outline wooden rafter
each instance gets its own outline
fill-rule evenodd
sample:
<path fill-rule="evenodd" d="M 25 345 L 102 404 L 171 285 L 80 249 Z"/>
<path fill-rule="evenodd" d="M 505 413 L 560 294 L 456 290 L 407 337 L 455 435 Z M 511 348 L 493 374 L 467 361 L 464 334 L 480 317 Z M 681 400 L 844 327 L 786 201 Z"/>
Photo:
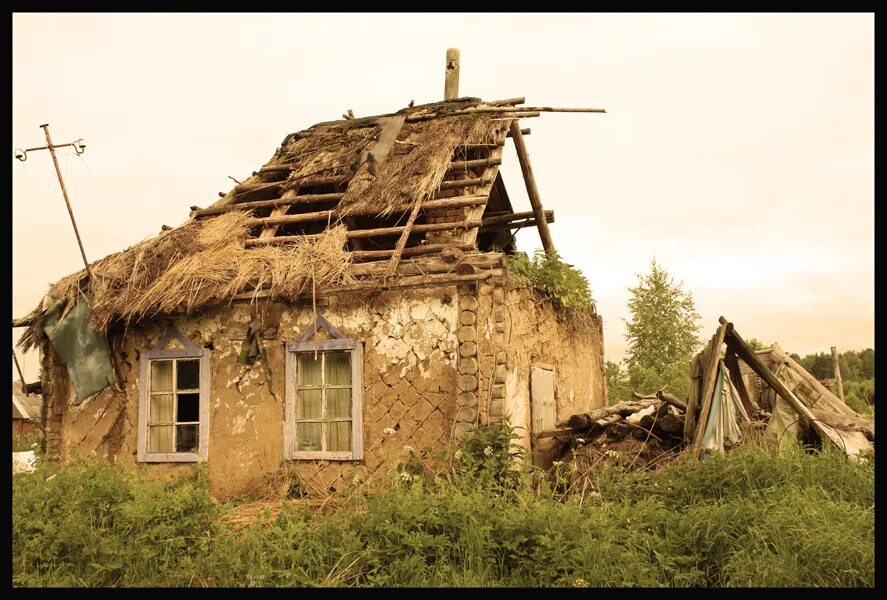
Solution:
<path fill-rule="evenodd" d="M 400 236 L 393 252 L 384 276 L 385 279 L 393 275 L 397 268 L 399 262 L 416 219 L 421 209 L 423 204 L 421 199 L 417 199 L 414 203 L 414 205 L 403 231 Z"/>
<path fill-rule="evenodd" d="M 483 195 L 488 198 L 494 185 L 501 161 L 504 144 L 504 138 L 501 146 L 497 145 L 490 148 L 490 152 L 484 173 L 482 179 L 484 181 L 483 186 L 476 190 L 476 194 Z M 472 219 L 481 219 L 486 208 L 486 204 L 469 209 L 465 218 Z M 476 242 L 479 229 L 471 229 L 462 236 L 462 242 L 474 245 Z"/>
<path fill-rule="evenodd" d="M 547 255 L 554 256 L 555 252 L 554 244 L 544 216 L 540 197 L 530 163 L 528 154 L 518 121 L 514 120 L 511 124 L 510 129 L 524 179 L 529 199 L 533 210 L 536 214 L 536 222 L 543 248 Z"/>
<path fill-rule="evenodd" d="M 275 207 L 272 211 L 268 220 L 264 220 L 265 224 L 259 236 L 260 239 L 270 238 L 275 236 L 281 224 L 270 219 L 281 217 L 287 213 L 291 206 L 288 204 Z M 297 197 L 300 188 L 296 187 L 287 190 L 283 195 L 281 199 L 287 199 Z"/>

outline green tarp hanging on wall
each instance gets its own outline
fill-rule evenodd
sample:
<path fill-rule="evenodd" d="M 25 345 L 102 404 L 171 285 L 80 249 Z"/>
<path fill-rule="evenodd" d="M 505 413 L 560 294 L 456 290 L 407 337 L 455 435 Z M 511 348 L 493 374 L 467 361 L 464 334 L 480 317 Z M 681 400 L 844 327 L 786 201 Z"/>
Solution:
<path fill-rule="evenodd" d="M 43 328 L 53 347 L 66 366 L 74 388 L 77 404 L 113 384 L 116 379 L 107 338 L 89 329 L 90 309 L 85 297 L 81 297 L 75 306 L 60 320 L 63 302 L 58 302 L 46 311 Z"/>

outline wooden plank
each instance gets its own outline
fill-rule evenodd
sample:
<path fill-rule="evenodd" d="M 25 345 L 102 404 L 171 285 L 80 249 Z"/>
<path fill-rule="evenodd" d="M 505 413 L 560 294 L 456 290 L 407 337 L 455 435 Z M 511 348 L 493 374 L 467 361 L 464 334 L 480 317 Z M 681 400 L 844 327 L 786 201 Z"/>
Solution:
<path fill-rule="evenodd" d="M 448 172 L 466 168 L 481 166 L 486 166 L 491 159 L 474 159 L 476 160 L 457 161 L 453 161 L 450 166 Z M 263 167 L 256 173 L 260 174 L 282 172 L 290 171 L 300 167 L 302 163 L 284 163 L 286 164 L 272 165 Z M 529 128 L 521 131 L 524 135 L 528 135 L 530 131 Z"/>
<path fill-rule="evenodd" d="M 281 223 L 275 223 L 273 219 L 283 217 L 289 211 L 290 205 L 274 207 L 268 219 L 265 220 L 263 228 L 258 238 L 263 239 L 270 238 L 276 235 Z M 286 199 L 297 197 L 299 188 L 295 187 L 287 190 L 281 198 Z"/>
<path fill-rule="evenodd" d="M 548 256 L 554 256 L 556 252 L 544 214 L 541 202 L 524 140 L 517 120 L 511 123 L 510 130 L 523 175 L 529 199 L 534 212 L 543 248 Z"/>
<path fill-rule="evenodd" d="M 235 210 L 253 210 L 263 208 L 274 208 L 280 206 L 288 206 L 294 204 L 310 202 L 333 201 L 339 201 L 344 195 L 344 193 L 331 193 L 329 194 L 307 194 L 286 199 L 282 197 L 266 200 L 234 203 L 202 209 L 192 212 L 193 217 L 198 218 L 218 215 Z"/>
<path fill-rule="evenodd" d="M 454 248 L 462 250 L 469 250 L 473 249 L 473 244 L 430 244 L 404 248 L 402 253 L 402 257 L 415 256 L 438 253 L 447 248 Z M 351 253 L 353 260 L 368 260 L 390 258 L 394 251 L 392 250 L 368 250 L 366 251 L 356 250 Z"/>
<path fill-rule="evenodd" d="M 471 178 L 473 179 L 468 179 L 448 181 L 443 181 L 438 188 L 441 191 L 454 189 L 458 189 L 471 186 L 485 186 L 493 183 L 493 180 L 489 178 Z"/>
<path fill-rule="evenodd" d="M 352 364 L 352 460 L 363 460 L 363 439 L 364 435 L 363 426 L 363 343 L 357 343 L 351 354 Z"/>
<path fill-rule="evenodd" d="M 471 168 L 492 166 L 497 165 L 501 165 L 501 158 L 488 157 L 490 158 L 484 158 L 471 160 L 455 161 L 452 162 L 449 168 L 449 172 Z"/>
<path fill-rule="evenodd" d="M 455 48 L 451 48 L 446 51 L 445 74 L 445 81 L 444 100 L 453 100 L 458 98 L 459 77 L 460 67 L 460 50 Z"/>
<path fill-rule="evenodd" d="M 675 396 L 662 390 L 658 390 L 655 395 L 643 395 L 635 391 L 631 393 L 635 399 L 641 400 L 656 399 L 673 406 L 679 410 L 686 413 L 687 409 L 687 404 Z"/>
<path fill-rule="evenodd" d="M 415 202 L 412 210 L 393 252 L 384 276 L 385 279 L 391 276 L 396 270 L 404 249 L 417 217 L 422 207 L 422 200 L 420 199 Z"/>
<path fill-rule="evenodd" d="M 334 209 L 289 215 L 262 217 L 255 218 L 250 221 L 249 225 L 284 224 L 323 221 L 336 222 L 340 219 L 345 219 L 355 216 L 376 216 L 379 209 L 371 208 L 358 209 L 351 211 L 347 208 L 342 209 Z M 421 206 L 424 211 L 441 208 L 454 208 L 468 206 L 476 206 L 485 204 L 487 198 L 479 196 L 468 196 L 466 197 L 456 197 L 451 200 L 433 200 L 426 202 Z M 396 207 L 392 214 L 412 209 L 407 205 Z M 354 226 L 349 228 L 357 230 Z"/>
<path fill-rule="evenodd" d="M 833 361 L 833 368 L 837 397 L 843 402 L 845 402 L 843 386 L 840 368 L 839 358 L 836 347 L 835 345 L 830 348 Z"/>
<path fill-rule="evenodd" d="M 537 215 L 535 211 L 531 212 L 526 212 L 514 213 L 498 216 L 487 217 L 482 220 L 482 227 L 489 227 L 497 225 L 507 225 L 513 222 L 530 219 L 534 219 Z M 543 212 L 546 222 L 550 223 L 554 222 L 554 215 L 553 210 L 547 210 Z"/>
<path fill-rule="evenodd" d="M 286 347 L 289 352 L 306 352 L 316 350 L 320 351 L 337 350 L 353 350 L 357 344 L 355 340 L 345 339 L 328 339 L 324 340 L 312 340 L 293 342 L 287 342 Z"/>
<path fill-rule="evenodd" d="M 345 193 L 331 193 L 333 194 L 304 195 L 293 198 L 281 198 L 259 201 L 246 202 L 199 210 L 194 213 L 198 218 L 218 215 L 235 210 L 245 210 L 249 211 L 265 208 L 273 208 L 301 203 L 340 200 Z M 352 210 L 345 208 L 340 210 L 333 209 L 285 216 L 294 218 L 291 222 L 302 222 L 319 220 L 336 219 L 347 216 L 355 216 L 378 215 L 378 208 L 368 208 Z M 472 206 L 485 205 L 487 200 L 486 196 L 472 194 L 468 195 L 426 201 L 423 206 L 426 210 Z M 394 212 L 401 211 L 405 212 L 411 210 L 412 202 L 396 207 Z M 268 218 L 256 218 L 257 224 L 259 220 Z"/>
<path fill-rule="evenodd" d="M 406 122 L 415 122 L 453 116 L 457 116 L 488 113 L 500 114 L 506 118 L 513 116 L 515 118 L 530 118 L 539 117 L 541 113 L 538 111 L 525 111 L 520 108 L 502 107 L 485 107 L 485 108 L 444 111 L 429 113 L 414 114 L 406 117 Z"/>
<path fill-rule="evenodd" d="M 290 460 L 294 458 L 295 422 L 295 388 L 294 384 L 295 380 L 295 359 L 293 353 L 286 351 L 285 356 L 285 398 L 284 431 L 285 437 L 284 458 Z"/>
<path fill-rule="evenodd" d="M 706 371 L 703 375 L 703 383 L 699 418 L 691 447 L 691 455 L 694 460 L 698 460 L 701 453 L 703 436 L 711 409 L 720 359 L 720 349 L 725 337 L 727 328 L 726 324 L 721 324 L 718 328 L 713 341 L 711 358 Z"/>
<path fill-rule="evenodd" d="M 468 275 L 447 274 L 433 275 L 424 275 L 412 277 L 405 277 L 401 279 L 384 283 L 375 281 L 322 288 L 318 288 L 314 294 L 318 297 L 327 297 L 348 294 L 375 292 L 397 289 L 432 287 L 482 281 L 495 276 L 502 276 L 505 271 L 501 269 L 492 269 L 485 272 Z M 266 298 L 270 296 L 269 290 L 262 290 L 257 292 L 246 292 L 235 295 L 231 301 L 252 301 L 256 299 Z M 309 299 L 313 296 L 311 291 L 306 291 L 299 295 L 299 299 Z"/>
<path fill-rule="evenodd" d="M 496 179 L 501 161 L 504 148 L 504 138 L 501 146 L 496 146 L 491 148 L 489 158 L 492 162 L 484 171 L 483 178 L 492 181 L 476 191 L 481 194 L 489 198 Z M 476 245 L 477 237 L 480 233 L 480 229 L 473 229 L 465 232 L 462 236 L 461 242 Z M 466 211 L 466 218 L 473 219 L 478 219 L 482 218 L 486 205 L 473 208 Z"/>
<path fill-rule="evenodd" d="M 481 220 L 465 220 L 461 221 L 417 225 L 413 227 L 413 233 L 419 233 L 433 231 L 444 231 L 464 228 L 479 227 L 483 224 Z M 323 234 L 281 236 L 263 239 L 248 239 L 243 242 L 247 248 L 267 243 L 272 244 L 279 244 L 296 242 L 308 239 L 316 239 Z M 348 239 L 388 236 L 401 234 L 405 228 L 404 226 L 347 231 Z"/>
<path fill-rule="evenodd" d="M 687 405 L 687 410 L 685 414 L 684 432 L 684 439 L 690 442 L 695 431 L 696 415 L 696 410 L 700 402 L 702 382 L 702 373 L 706 372 L 707 356 L 706 352 L 708 345 L 701 352 L 694 356 L 691 365 L 691 385 Z"/>
<path fill-rule="evenodd" d="M 235 195 L 244 194 L 269 189 L 274 189 L 282 187 L 288 183 L 288 179 L 283 181 L 249 184 L 242 184 L 234 186 L 233 191 Z M 307 177 L 300 178 L 310 180 L 300 184 L 303 187 L 336 184 L 345 182 L 349 179 L 343 175 L 331 177 L 311 179 Z"/>

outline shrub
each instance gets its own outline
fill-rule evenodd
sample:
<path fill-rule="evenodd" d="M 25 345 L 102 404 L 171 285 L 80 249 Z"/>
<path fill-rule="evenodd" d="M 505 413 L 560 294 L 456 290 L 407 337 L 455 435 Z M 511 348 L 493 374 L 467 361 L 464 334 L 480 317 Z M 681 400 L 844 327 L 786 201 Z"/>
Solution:
<path fill-rule="evenodd" d="M 405 481 L 394 478 L 367 498 L 353 496 L 348 504 L 326 512 L 313 511 L 298 500 L 286 500 L 276 518 L 266 514 L 242 530 L 234 529 L 218 518 L 224 510 L 209 498 L 202 468 L 171 484 L 147 478 L 142 471 L 127 472 L 98 459 L 75 462 L 67 467 L 41 466 L 36 473 L 13 477 L 13 583 L 18 586 L 448 586 L 560 586 L 564 587 L 655 586 L 729 587 L 766 586 L 874 586 L 874 459 L 857 465 L 829 447 L 814 455 L 798 449 L 781 456 L 751 445 L 697 463 L 680 459 L 663 471 L 627 471 L 617 466 L 604 467 L 576 493 L 566 495 L 533 486 L 511 451 L 515 431 L 507 425 L 472 431 L 462 446 L 462 460 Z"/>
<path fill-rule="evenodd" d="M 526 280 L 543 291 L 555 301 L 556 305 L 566 309 L 574 309 L 595 314 L 596 309 L 588 281 L 579 269 L 562 261 L 558 254 L 550 256 L 540 249 L 534 253 L 532 260 L 526 253 L 517 252 L 510 256 L 507 263 L 508 269 L 515 275 Z"/>

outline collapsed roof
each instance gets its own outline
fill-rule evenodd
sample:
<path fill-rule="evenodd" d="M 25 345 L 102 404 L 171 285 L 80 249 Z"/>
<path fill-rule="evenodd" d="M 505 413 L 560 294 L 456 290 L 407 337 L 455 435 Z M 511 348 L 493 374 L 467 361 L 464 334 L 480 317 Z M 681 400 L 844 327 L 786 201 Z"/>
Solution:
<path fill-rule="evenodd" d="M 518 118 L 538 116 L 541 111 L 604 112 L 600 109 L 562 109 L 519 107 L 524 98 L 487 102 L 471 97 L 405 108 L 392 114 L 325 122 L 287 136 L 268 162 L 206 209 L 194 206 L 186 223 L 91 264 L 92 282 L 84 269 L 53 284 L 45 301 L 17 324 L 30 326 L 18 343 L 24 349 L 37 346 L 42 334 L 42 315 L 52 304 L 63 303 L 67 312 L 87 292 L 91 301 L 91 328 L 104 333 L 114 322 L 130 322 L 160 314 L 192 314 L 207 305 L 231 300 L 264 297 L 290 300 L 306 293 L 345 292 L 452 283 L 491 276 L 502 264 L 502 254 L 484 254 L 492 250 L 514 251 L 514 230 L 536 224 L 545 235 L 553 214 L 531 198 L 535 211 L 515 214 L 498 171 L 506 138 L 513 135 L 529 189 L 531 184 Z"/>

